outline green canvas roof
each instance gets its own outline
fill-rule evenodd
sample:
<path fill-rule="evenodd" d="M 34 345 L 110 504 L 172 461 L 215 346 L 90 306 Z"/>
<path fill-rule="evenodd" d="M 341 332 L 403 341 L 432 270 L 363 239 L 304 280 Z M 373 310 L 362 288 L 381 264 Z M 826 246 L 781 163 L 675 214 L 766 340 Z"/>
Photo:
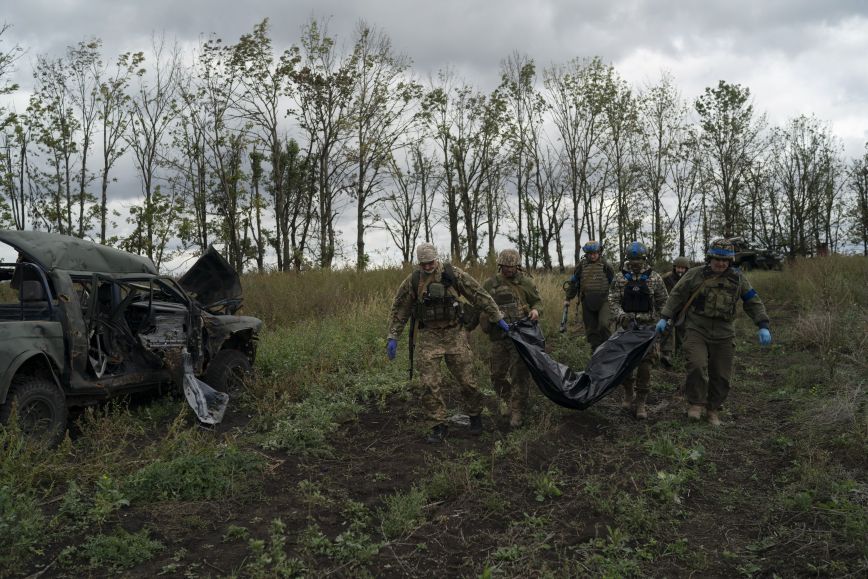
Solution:
<path fill-rule="evenodd" d="M 2 230 L 0 234 L 0 241 L 8 244 L 23 254 L 30 260 L 49 270 L 54 269 L 103 273 L 141 273 L 158 274 L 157 269 L 149 258 L 140 256 L 71 236 L 35 231 Z"/>

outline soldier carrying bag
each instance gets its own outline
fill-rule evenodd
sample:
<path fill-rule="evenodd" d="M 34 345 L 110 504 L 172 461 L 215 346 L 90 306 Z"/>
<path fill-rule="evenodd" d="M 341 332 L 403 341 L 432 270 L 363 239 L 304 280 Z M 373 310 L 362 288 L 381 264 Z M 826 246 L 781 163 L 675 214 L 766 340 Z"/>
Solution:
<path fill-rule="evenodd" d="M 480 314 L 476 307 L 464 300 L 459 299 L 449 292 L 449 288 L 455 285 L 455 276 L 452 264 L 446 263 L 441 276 L 441 281 L 429 283 L 420 301 L 419 296 L 421 277 L 421 271 L 417 269 L 413 273 L 411 281 L 416 304 L 415 315 L 421 330 L 425 327 L 425 322 L 457 320 L 465 330 L 471 331 L 479 324 Z"/>

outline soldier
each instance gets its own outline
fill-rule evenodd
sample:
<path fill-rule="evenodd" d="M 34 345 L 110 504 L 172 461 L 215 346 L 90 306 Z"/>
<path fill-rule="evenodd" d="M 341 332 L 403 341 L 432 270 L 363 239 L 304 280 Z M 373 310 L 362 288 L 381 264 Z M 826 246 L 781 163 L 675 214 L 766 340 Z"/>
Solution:
<path fill-rule="evenodd" d="M 416 358 L 420 382 L 423 389 L 422 404 L 433 426 L 427 439 L 428 443 L 441 443 L 447 434 L 445 399 L 441 391 L 440 366 L 442 359 L 460 386 L 466 410 L 470 417 L 470 433 L 476 435 L 481 433 L 482 396 L 476 385 L 472 367 L 473 360 L 466 333 L 460 323 L 460 304 L 457 299 L 459 295 L 481 310 L 505 332 L 509 329 L 495 302 L 474 278 L 450 264 L 440 264 L 435 247 L 431 243 L 421 243 L 416 249 L 418 268 L 405 279 L 398 289 L 391 310 L 387 349 L 389 360 L 396 358 L 397 340 L 411 314 L 418 325 L 417 352 Z"/>
<path fill-rule="evenodd" d="M 671 368 L 674 356 L 680 354 L 683 345 L 684 335 L 683 325 L 672 329 L 669 336 L 661 345 L 662 355 L 661 360 L 664 366 Z M 687 257 L 679 256 L 674 261 L 672 270 L 662 276 L 667 292 L 670 293 L 676 284 L 690 268 L 690 263 Z"/>
<path fill-rule="evenodd" d="M 582 316 L 585 329 L 585 334 L 592 353 L 601 344 L 608 339 L 611 334 L 609 327 L 610 313 L 607 301 L 610 286 L 614 276 L 614 270 L 601 256 L 602 246 L 594 240 L 589 240 L 582 248 L 585 254 L 568 283 L 564 305 L 568 305 L 570 300 L 579 295 L 582 307 Z"/>
<path fill-rule="evenodd" d="M 628 248 L 623 270 L 616 274 L 609 293 L 609 303 L 618 326 L 625 329 L 653 324 L 667 300 L 667 292 L 662 277 L 647 265 L 647 248 L 641 243 L 635 240 Z M 646 401 L 650 386 L 651 369 L 657 357 L 656 343 L 624 381 L 624 396 L 622 407 L 632 411 L 637 419 L 647 419 Z"/>
<path fill-rule="evenodd" d="M 501 414 L 510 419 L 510 426 L 517 428 L 522 425 L 527 403 L 530 379 L 528 370 L 512 343 L 503 332 L 496 328 L 483 317 L 481 326 L 491 339 L 490 368 L 491 383 L 501 401 Z M 497 262 L 499 273 L 489 278 L 484 282 L 483 287 L 494 299 L 507 322 L 511 323 L 524 318 L 538 321 L 541 309 L 541 299 L 532 278 L 522 272 L 520 267 L 521 261 L 519 252 L 514 249 L 504 249 L 498 255 Z"/>
<path fill-rule="evenodd" d="M 668 299 L 655 329 L 662 333 L 674 318 L 677 322 L 684 316 L 685 337 L 684 346 L 687 368 L 685 387 L 689 407 L 687 413 L 689 420 L 700 420 L 703 408 L 707 409 L 707 419 L 712 426 L 721 426 L 719 412 L 728 395 L 735 348 L 733 323 L 739 298 L 744 310 L 758 327 L 759 342 L 763 346 L 771 345 L 772 337 L 768 328 L 769 320 L 763 303 L 743 273 L 732 265 L 735 253 L 732 243 L 725 239 L 716 239 L 710 245 L 707 253 L 708 265 L 689 270 L 674 288 Z"/>

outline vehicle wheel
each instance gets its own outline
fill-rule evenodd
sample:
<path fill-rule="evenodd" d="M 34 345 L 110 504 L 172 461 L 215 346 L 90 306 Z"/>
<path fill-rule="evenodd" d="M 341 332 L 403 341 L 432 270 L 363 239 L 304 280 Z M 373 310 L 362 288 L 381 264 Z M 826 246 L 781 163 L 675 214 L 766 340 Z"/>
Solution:
<path fill-rule="evenodd" d="M 241 391 L 252 374 L 252 368 L 248 357 L 238 350 L 226 349 L 218 352 L 207 366 L 205 374 L 204 381 L 214 389 L 228 393 Z"/>
<path fill-rule="evenodd" d="M 64 394 L 56 384 L 50 379 L 39 376 L 20 376 L 15 378 L 5 404 L 0 409 L 0 422 L 7 424 L 13 412 L 13 405 L 17 410 L 17 417 L 21 430 L 28 438 L 43 441 L 52 446 L 57 444 L 62 440 L 66 430 L 68 411 Z"/>

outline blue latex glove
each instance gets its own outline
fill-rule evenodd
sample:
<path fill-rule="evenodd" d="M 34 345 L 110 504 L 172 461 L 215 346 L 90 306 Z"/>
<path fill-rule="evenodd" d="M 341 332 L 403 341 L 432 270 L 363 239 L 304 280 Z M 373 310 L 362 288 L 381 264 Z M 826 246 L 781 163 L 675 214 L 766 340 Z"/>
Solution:
<path fill-rule="evenodd" d="M 759 341 L 761 346 L 769 346 L 772 341 L 772 337 L 770 331 L 766 328 L 761 328 L 758 332 Z"/>
<path fill-rule="evenodd" d="M 502 319 L 498 321 L 498 325 L 503 331 L 508 333 L 509 331 L 509 325 L 504 321 L 506 320 Z"/>
<path fill-rule="evenodd" d="M 394 360 L 396 356 L 397 348 L 397 339 L 388 339 L 387 348 L 387 353 L 389 360 Z"/>
<path fill-rule="evenodd" d="M 655 328 L 656 332 L 661 334 L 666 330 L 668 323 L 666 319 L 660 319 L 657 323 Z"/>

